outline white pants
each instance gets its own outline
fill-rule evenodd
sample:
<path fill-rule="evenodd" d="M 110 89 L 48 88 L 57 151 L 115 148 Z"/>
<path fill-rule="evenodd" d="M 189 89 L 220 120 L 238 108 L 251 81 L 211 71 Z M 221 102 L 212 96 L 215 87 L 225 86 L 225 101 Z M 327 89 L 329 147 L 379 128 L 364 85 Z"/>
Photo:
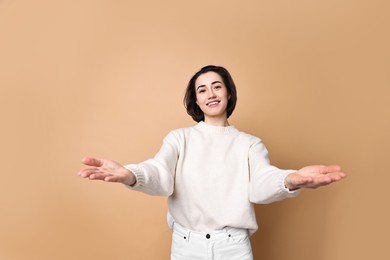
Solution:
<path fill-rule="evenodd" d="M 197 232 L 189 230 L 174 222 L 172 238 L 171 255 L 171 260 L 253 260 L 252 250 L 247 230 L 234 228 L 225 228 L 221 230 L 210 232 Z"/>

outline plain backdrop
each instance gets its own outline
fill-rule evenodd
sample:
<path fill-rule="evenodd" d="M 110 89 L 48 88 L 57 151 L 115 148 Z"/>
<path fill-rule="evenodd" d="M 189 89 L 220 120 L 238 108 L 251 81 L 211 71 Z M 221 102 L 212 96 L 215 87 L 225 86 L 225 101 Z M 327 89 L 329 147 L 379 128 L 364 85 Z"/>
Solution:
<path fill-rule="evenodd" d="M 149 196 L 130 191 L 120 184 L 97 182 L 81 179 L 76 174 L 81 167 L 81 157 L 88 155 L 116 160 L 124 164 L 140 162 L 153 156 L 161 146 L 163 137 L 171 130 L 196 124 L 185 112 L 182 102 L 185 87 L 190 77 L 204 65 L 213 64 L 225 66 L 232 74 L 238 89 L 238 105 L 229 122 L 239 129 L 262 138 L 270 153 L 271 162 L 281 168 L 298 168 L 311 164 L 340 164 L 348 175 L 346 180 L 324 188 L 304 191 L 299 197 L 268 205 L 257 205 L 256 210 L 260 229 L 251 239 L 256 259 L 279 260 L 303 260 L 389 259 L 388 242 L 390 213 L 388 201 L 389 179 L 390 87 L 390 6 L 388 1 L 370 0 L 289 1 L 233 0 L 184 1 L 56 0 L 17 1 L 1 0 L 0 5 L 0 155 L 1 165 L 0 194 L 0 260 L 82 260 L 169 259 L 171 233 L 166 223 L 166 198 Z"/>

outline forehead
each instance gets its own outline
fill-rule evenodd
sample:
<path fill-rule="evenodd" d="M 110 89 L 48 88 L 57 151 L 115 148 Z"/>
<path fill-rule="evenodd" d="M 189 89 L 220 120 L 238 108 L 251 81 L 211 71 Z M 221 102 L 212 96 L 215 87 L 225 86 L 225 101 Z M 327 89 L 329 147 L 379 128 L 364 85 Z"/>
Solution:
<path fill-rule="evenodd" d="M 223 83 L 223 79 L 222 78 L 218 73 L 210 71 L 200 75 L 196 80 L 195 83 L 195 87 L 203 85 L 209 85 L 214 82 L 218 81 L 222 83 Z"/>

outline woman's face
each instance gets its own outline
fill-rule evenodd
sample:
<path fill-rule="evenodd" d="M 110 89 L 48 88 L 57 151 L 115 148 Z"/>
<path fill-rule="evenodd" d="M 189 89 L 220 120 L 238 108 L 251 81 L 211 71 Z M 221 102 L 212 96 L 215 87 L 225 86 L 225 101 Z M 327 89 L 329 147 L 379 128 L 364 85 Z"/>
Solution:
<path fill-rule="evenodd" d="M 205 122 L 212 120 L 227 120 L 227 116 L 226 112 L 228 101 L 230 97 L 228 93 L 227 89 L 221 77 L 218 73 L 214 72 L 207 72 L 199 76 L 195 82 L 196 103 L 200 108 L 204 114 L 205 118 Z"/>

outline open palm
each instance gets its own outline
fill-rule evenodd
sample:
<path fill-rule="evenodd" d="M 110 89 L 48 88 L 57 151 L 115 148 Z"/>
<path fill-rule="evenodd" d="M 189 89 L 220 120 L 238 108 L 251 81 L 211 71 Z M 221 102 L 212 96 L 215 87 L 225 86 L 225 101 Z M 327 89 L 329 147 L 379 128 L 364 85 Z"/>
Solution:
<path fill-rule="evenodd" d="M 340 180 L 347 175 L 342 171 L 340 166 L 336 165 L 327 166 L 321 165 L 313 165 L 311 166 L 307 166 L 301 169 L 294 173 L 290 174 L 286 177 L 285 182 L 286 187 L 290 189 L 305 188 L 317 188 L 331 183 Z"/>
<path fill-rule="evenodd" d="M 129 185 L 133 185 L 135 182 L 135 177 L 133 173 L 115 161 L 103 159 L 98 159 L 90 157 L 86 157 L 82 159 L 82 163 L 90 167 L 81 169 L 78 174 L 80 176 L 84 178 L 88 178 L 92 180 L 100 180 L 110 182 L 118 182 Z"/>

